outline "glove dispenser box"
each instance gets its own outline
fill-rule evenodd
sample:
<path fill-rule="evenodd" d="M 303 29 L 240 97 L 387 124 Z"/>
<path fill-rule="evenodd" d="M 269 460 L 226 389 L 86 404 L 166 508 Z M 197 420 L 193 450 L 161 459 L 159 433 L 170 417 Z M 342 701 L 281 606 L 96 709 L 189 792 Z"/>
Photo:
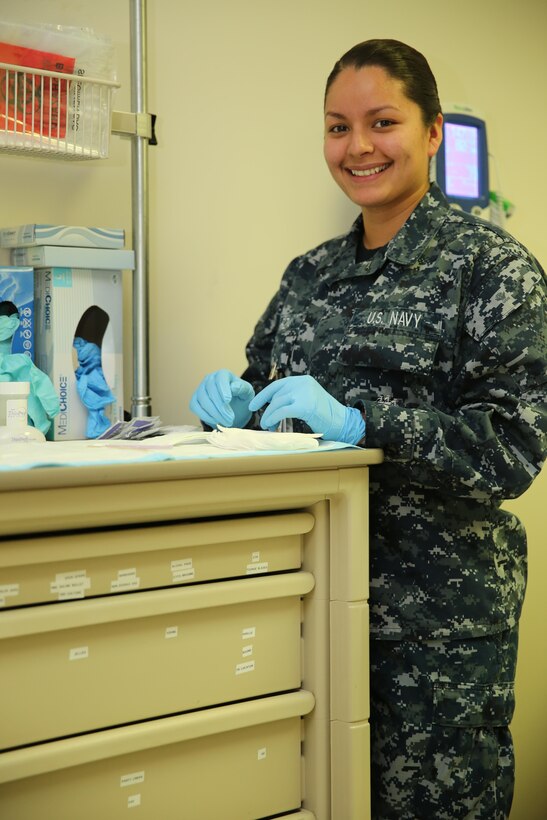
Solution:
<path fill-rule="evenodd" d="M 254 576 L 300 568 L 301 564 L 303 535 L 312 529 L 314 521 L 310 513 L 297 512 L 277 515 L 251 516 L 239 519 L 154 525 L 145 527 L 38 536 L 29 538 L 5 539 L 0 550 L 0 609 L 43 603 L 47 603 L 191 584 L 220 579 Z"/>
<path fill-rule="evenodd" d="M 103 409 L 110 423 L 123 419 L 123 374 L 122 271 L 57 267 L 53 268 L 35 268 L 35 298 L 36 302 L 35 325 L 35 359 L 37 366 L 49 376 L 59 396 L 60 412 L 55 418 L 48 437 L 55 441 L 83 440 L 87 437 L 89 413 L 79 394 L 76 372 L 80 368 L 74 344 L 75 335 L 81 335 L 82 320 L 87 316 L 102 317 L 93 328 L 93 322 L 89 322 L 84 341 L 96 343 L 100 351 L 100 369 L 114 399 Z"/>
<path fill-rule="evenodd" d="M 292 811 L 295 817 L 314 818 L 311 813 L 299 811 L 302 793 L 300 752 L 302 733 L 302 717 L 314 707 L 314 696 L 305 690 L 258 700 L 96 733 L 0 755 L 0 803 L 5 820 L 29 820 L 40 805 L 40 820 L 69 820 L 126 819 L 128 809 L 137 808 L 139 820 L 253 820 Z"/>

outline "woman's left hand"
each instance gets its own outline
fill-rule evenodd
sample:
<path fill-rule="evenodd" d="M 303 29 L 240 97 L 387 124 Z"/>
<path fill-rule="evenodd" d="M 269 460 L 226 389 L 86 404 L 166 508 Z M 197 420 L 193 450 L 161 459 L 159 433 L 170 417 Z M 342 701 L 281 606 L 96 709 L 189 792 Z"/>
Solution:
<path fill-rule="evenodd" d="M 316 433 L 322 433 L 323 440 L 340 441 L 350 444 L 356 444 L 365 434 L 365 423 L 359 410 L 344 406 L 333 397 L 310 375 L 287 377 L 274 381 L 256 395 L 249 404 L 249 410 L 254 412 L 269 403 L 261 419 L 261 425 L 264 429 L 275 430 L 283 419 L 294 418 L 302 420 Z"/>

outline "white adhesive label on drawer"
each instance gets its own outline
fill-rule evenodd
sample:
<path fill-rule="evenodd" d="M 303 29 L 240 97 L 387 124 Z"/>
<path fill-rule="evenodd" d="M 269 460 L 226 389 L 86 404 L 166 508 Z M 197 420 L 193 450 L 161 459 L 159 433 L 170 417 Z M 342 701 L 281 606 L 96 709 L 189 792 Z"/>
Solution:
<path fill-rule="evenodd" d="M 256 551 L 251 554 L 251 561 L 252 563 L 256 563 L 260 561 L 260 552 Z"/>
<path fill-rule="evenodd" d="M 172 583 L 184 582 L 187 581 L 194 580 L 195 576 L 195 570 L 193 566 L 193 559 L 191 558 L 172 560 L 170 565 L 172 576 Z"/>
<path fill-rule="evenodd" d="M 255 671 L 255 661 L 248 661 L 248 662 L 237 664 L 235 670 L 235 675 L 239 675 Z"/>
<path fill-rule="evenodd" d="M 253 645 L 247 645 L 242 647 L 242 657 L 248 657 L 252 656 L 253 652 Z"/>
<path fill-rule="evenodd" d="M 254 574 L 258 574 L 268 572 L 269 564 L 268 562 L 263 562 L 254 564 L 248 564 L 246 570 L 246 574 L 249 575 Z"/>
<path fill-rule="evenodd" d="M 88 646 L 83 646 L 81 647 L 73 648 L 69 650 L 69 660 L 72 661 L 87 659 L 89 656 L 89 650 Z"/>
<path fill-rule="evenodd" d="M 128 796 L 128 808 L 130 808 L 137 807 L 141 805 L 141 795 L 139 794 L 136 794 Z"/>
<path fill-rule="evenodd" d="M 260 760 L 264 760 L 267 756 L 267 749 L 268 748 L 264 747 L 260 749 L 259 749 L 257 753 L 257 759 Z"/>
<path fill-rule="evenodd" d="M 255 638 L 256 634 L 256 628 L 254 627 L 247 627 L 249 628 L 244 628 L 242 631 L 242 636 L 241 636 L 243 640 L 247 640 L 253 638 Z"/>
<path fill-rule="evenodd" d="M 82 588 L 77 591 L 68 591 L 62 592 L 58 594 L 58 600 L 61 601 L 81 599 L 85 598 L 85 592 Z"/>
<path fill-rule="evenodd" d="M 121 776 L 120 781 L 120 787 L 122 788 L 130 786 L 144 782 L 145 775 L 145 771 L 137 771 Z"/>
<path fill-rule="evenodd" d="M 0 585 L 0 595 L 4 597 L 15 596 L 20 595 L 20 585 L 17 583 L 8 584 Z"/>
<path fill-rule="evenodd" d="M 136 568 L 129 568 L 120 570 L 119 569 L 117 576 L 119 580 L 135 578 L 137 574 Z"/>
<path fill-rule="evenodd" d="M 91 580 L 87 575 L 86 570 L 63 573 L 56 574 L 54 581 L 50 583 L 50 592 L 57 595 L 59 600 L 63 600 L 76 599 L 85 597 L 85 591 L 90 589 L 91 585 Z"/>
<path fill-rule="evenodd" d="M 8 584 L 0 585 L 0 607 L 5 606 L 7 602 L 6 598 L 18 596 L 20 593 L 20 585 L 17 583 Z"/>
<path fill-rule="evenodd" d="M 170 639 L 177 638 L 178 636 L 178 626 L 173 626 L 171 627 L 167 627 L 165 630 L 165 637 L 166 639 Z"/>
<path fill-rule="evenodd" d="M 175 560 L 171 561 L 170 567 L 172 572 L 188 569 L 193 567 L 193 558 L 183 559 Z"/>
<path fill-rule="evenodd" d="M 189 567 L 184 569 L 180 569 L 172 572 L 172 582 L 174 583 L 184 581 L 193 580 L 195 577 L 195 571 L 193 567 Z"/>
<path fill-rule="evenodd" d="M 118 571 L 117 578 L 111 582 L 111 592 L 128 591 L 138 589 L 140 586 L 140 577 L 137 576 L 135 567 Z"/>

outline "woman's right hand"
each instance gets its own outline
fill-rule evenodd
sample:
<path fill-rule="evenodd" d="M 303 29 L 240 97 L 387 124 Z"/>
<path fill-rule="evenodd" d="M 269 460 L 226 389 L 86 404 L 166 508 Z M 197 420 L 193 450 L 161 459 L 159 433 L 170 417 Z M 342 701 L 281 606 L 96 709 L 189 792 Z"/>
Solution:
<path fill-rule="evenodd" d="M 222 369 L 205 376 L 190 400 L 190 409 L 204 422 L 215 429 L 218 424 L 227 427 L 245 427 L 252 415 L 248 405 L 255 394 L 251 384 L 241 379 L 228 370 Z"/>

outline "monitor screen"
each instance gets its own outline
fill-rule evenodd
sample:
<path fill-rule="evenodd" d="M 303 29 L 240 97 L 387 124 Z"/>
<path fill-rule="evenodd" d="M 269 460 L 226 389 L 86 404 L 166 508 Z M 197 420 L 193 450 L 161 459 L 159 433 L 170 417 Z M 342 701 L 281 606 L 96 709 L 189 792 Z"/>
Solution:
<path fill-rule="evenodd" d="M 458 112 L 448 112 L 444 114 L 443 139 L 436 158 L 436 180 L 450 202 L 468 211 L 472 211 L 476 208 L 486 208 L 489 201 L 489 187 L 488 156 L 485 121 L 476 117 Z"/>
<path fill-rule="evenodd" d="M 446 141 L 445 151 L 446 157 L 446 192 L 449 196 L 475 198 L 479 196 L 479 166 L 478 131 L 474 126 L 462 125 L 451 123 L 446 123 L 444 137 Z"/>

